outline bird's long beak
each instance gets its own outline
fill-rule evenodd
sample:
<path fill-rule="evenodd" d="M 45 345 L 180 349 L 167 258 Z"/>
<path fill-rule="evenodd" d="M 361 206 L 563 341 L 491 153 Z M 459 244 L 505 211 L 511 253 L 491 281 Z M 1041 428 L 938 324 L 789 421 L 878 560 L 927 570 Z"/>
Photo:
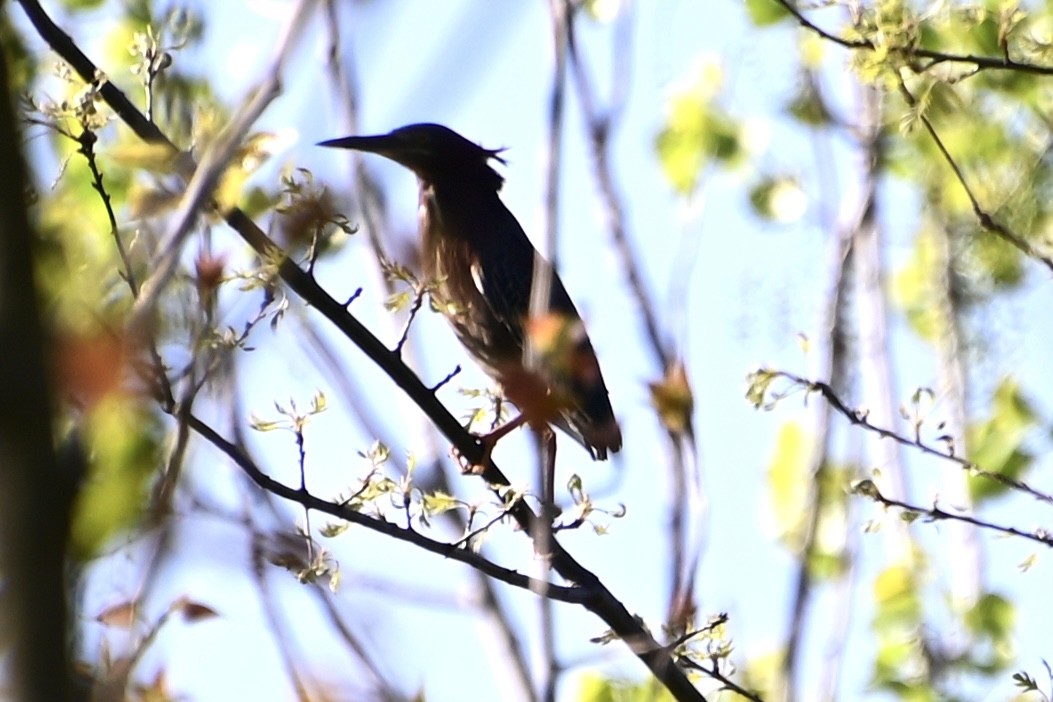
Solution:
<path fill-rule="evenodd" d="M 320 142 L 318 146 L 348 149 L 379 154 L 387 156 L 397 151 L 400 143 L 390 135 L 363 136 L 352 136 Z"/>

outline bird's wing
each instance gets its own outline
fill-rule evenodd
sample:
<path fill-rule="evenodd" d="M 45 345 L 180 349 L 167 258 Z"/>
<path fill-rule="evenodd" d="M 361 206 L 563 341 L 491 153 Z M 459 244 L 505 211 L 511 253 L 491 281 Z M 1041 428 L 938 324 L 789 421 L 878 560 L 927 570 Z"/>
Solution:
<path fill-rule="evenodd" d="M 483 245 L 479 252 L 479 262 L 472 270 L 474 282 L 488 304 L 493 315 L 513 336 L 520 345 L 524 342 L 524 324 L 529 314 L 529 303 L 533 281 L 533 265 L 524 265 L 527 261 L 534 262 L 537 252 L 514 217 L 508 212 L 504 230 L 507 235 L 492 245 Z M 565 317 L 567 321 L 576 324 L 580 323 L 580 315 L 559 277 L 553 270 L 550 290 L 549 311 Z"/>

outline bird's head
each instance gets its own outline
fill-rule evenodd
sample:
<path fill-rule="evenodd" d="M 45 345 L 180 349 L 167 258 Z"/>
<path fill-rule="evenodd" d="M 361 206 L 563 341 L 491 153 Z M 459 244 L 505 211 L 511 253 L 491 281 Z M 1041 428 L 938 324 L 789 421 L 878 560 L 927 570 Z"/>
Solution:
<path fill-rule="evenodd" d="M 493 150 L 484 148 L 472 142 L 445 126 L 428 123 L 406 125 L 387 134 L 372 136 L 354 136 L 320 142 L 320 146 L 343 148 L 379 154 L 409 168 L 423 181 L 435 184 L 448 180 L 462 182 L 473 181 L 499 191 L 504 179 L 488 163 L 492 159 L 505 163 L 499 155 L 501 149 Z"/>

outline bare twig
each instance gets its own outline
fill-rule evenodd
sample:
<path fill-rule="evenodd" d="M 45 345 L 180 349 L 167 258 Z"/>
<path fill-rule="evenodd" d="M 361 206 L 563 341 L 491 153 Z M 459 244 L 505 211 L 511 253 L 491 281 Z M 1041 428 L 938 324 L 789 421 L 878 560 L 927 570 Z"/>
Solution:
<path fill-rule="evenodd" d="M 408 338 L 413 323 L 422 306 L 424 298 L 427 293 L 422 287 L 415 291 L 414 297 L 408 312 L 408 316 L 404 325 L 402 332 L 394 350 L 396 354 L 401 355 Z"/>
<path fill-rule="evenodd" d="M 851 423 L 902 445 L 915 448 L 923 453 L 956 463 L 964 469 L 975 475 L 988 479 L 1029 495 L 1036 499 L 1053 505 L 1053 496 L 1037 489 L 1024 482 L 999 473 L 989 471 L 950 450 L 941 449 L 922 441 L 920 437 L 910 438 L 890 429 L 874 425 L 870 422 L 866 412 L 849 408 L 838 396 L 830 385 L 821 381 L 810 380 L 786 371 L 767 369 L 763 369 L 760 373 L 774 377 L 782 377 L 809 391 L 818 393 Z"/>
<path fill-rule="evenodd" d="M 958 522 L 1007 535 L 1027 539 L 1053 548 L 1053 536 L 1043 529 L 1031 532 L 987 521 L 965 513 L 949 512 L 941 508 L 934 502 L 931 507 L 924 507 L 885 496 L 871 480 L 865 480 L 854 486 L 853 492 L 866 496 L 887 508 L 899 508 L 913 517 L 920 516 L 929 521 L 947 521 Z"/>

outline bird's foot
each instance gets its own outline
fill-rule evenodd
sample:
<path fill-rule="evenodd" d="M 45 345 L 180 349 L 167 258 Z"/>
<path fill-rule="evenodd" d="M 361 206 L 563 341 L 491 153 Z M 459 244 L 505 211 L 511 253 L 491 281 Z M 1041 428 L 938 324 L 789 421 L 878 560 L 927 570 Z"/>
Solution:
<path fill-rule="evenodd" d="M 523 414 L 486 434 L 476 437 L 481 447 L 481 455 L 479 460 L 474 462 L 465 457 L 455 446 L 451 450 L 451 454 L 460 462 L 462 474 L 469 474 L 480 475 L 484 474 L 491 464 L 491 456 L 497 442 L 513 431 L 526 423 L 527 419 Z"/>

